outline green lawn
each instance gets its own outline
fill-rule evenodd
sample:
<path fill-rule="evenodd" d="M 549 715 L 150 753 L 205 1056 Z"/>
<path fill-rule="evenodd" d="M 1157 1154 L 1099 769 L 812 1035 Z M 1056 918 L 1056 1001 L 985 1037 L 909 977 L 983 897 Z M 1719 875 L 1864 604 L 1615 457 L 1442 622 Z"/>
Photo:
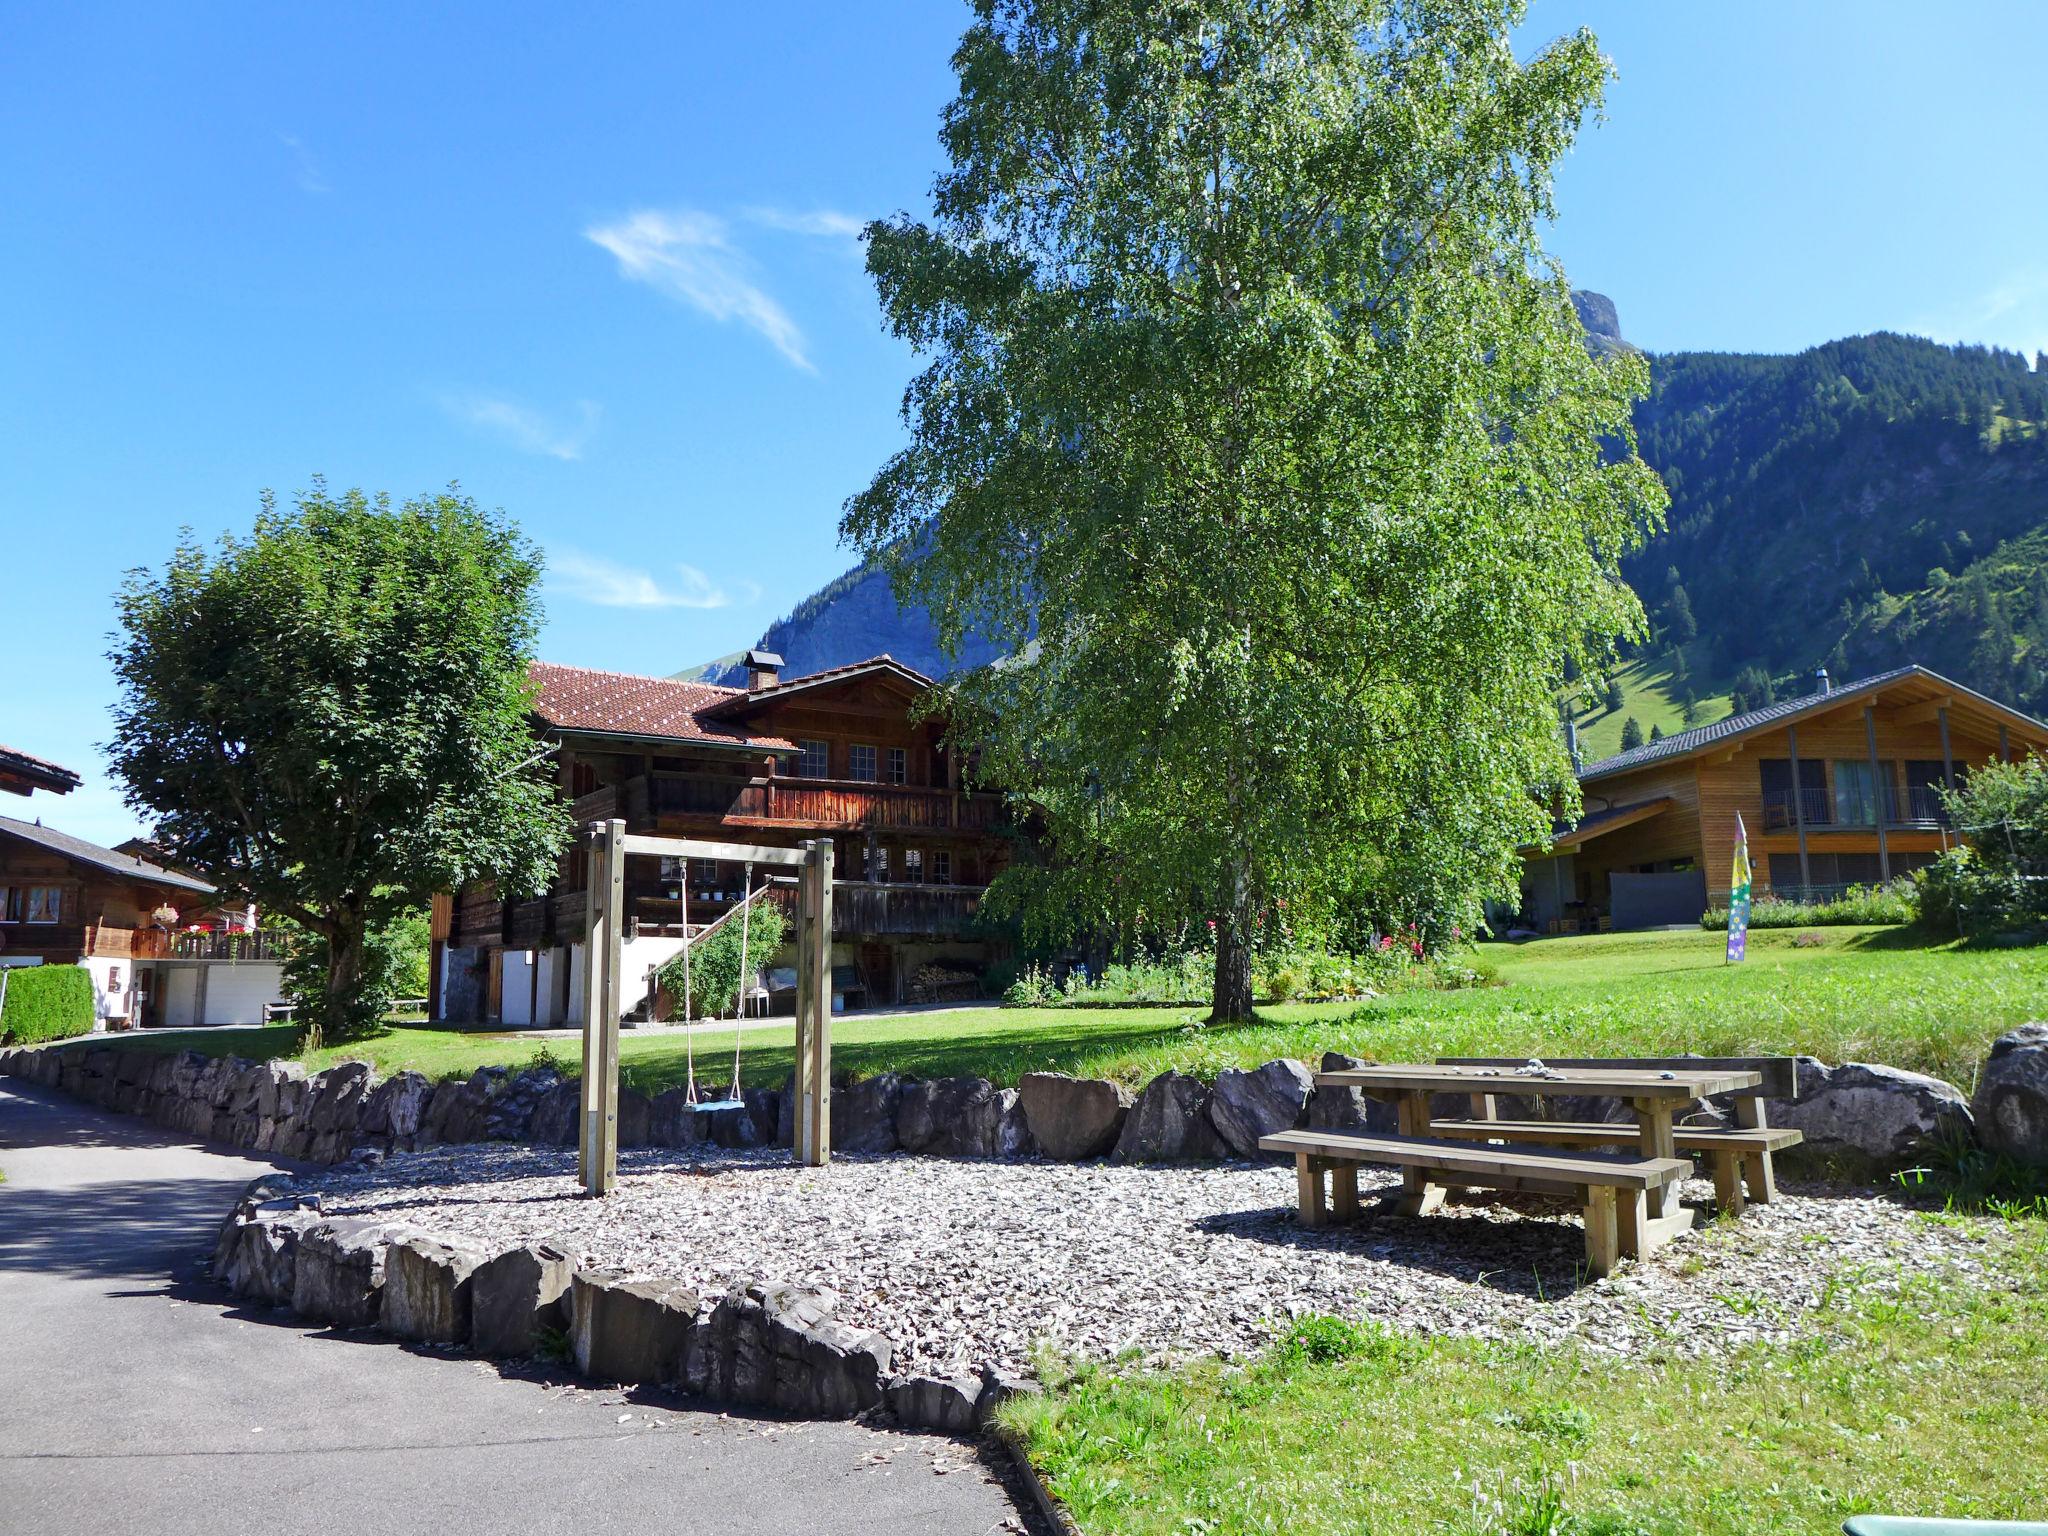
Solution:
<path fill-rule="evenodd" d="M 1722 1359 L 1621 1364 L 1582 1349 L 1396 1336 L 1325 1323 L 1242 1370 L 1209 1363 L 1165 1374 L 1090 1370 L 1006 1411 L 1048 1483 L 1089 1533 L 1287 1532 L 1291 1536 L 1397 1536 L 1432 1531 L 1538 1536 L 1824 1536 L 1855 1512 L 1886 1511 L 1974 1518 L 2040 1518 L 2048 1508 L 2048 1224 L 2031 1219 L 1995 1228 L 1982 1280 L 1915 1273 L 1893 1294 L 1845 1283 L 1791 1344 L 1750 1346 Z"/>
<path fill-rule="evenodd" d="M 1582 755 L 1589 764 L 1620 751 L 1624 722 L 1633 715 L 1646 736 L 1655 724 L 1668 736 L 1687 728 L 1678 696 L 1680 690 L 1671 677 L 1671 658 L 1667 652 L 1631 661 L 1616 673 L 1625 701 L 1622 710 L 1609 712 L 1602 703 L 1580 713 L 1577 718 Z M 1701 646 L 1693 646 L 1689 658 L 1694 668 L 1692 683 L 1696 697 L 1695 724 L 1707 724 L 1732 713 L 1728 692 L 1719 690 L 1699 673 Z"/>
<path fill-rule="evenodd" d="M 1439 1054 L 1593 1055 L 1696 1051 L 1712 1054 L 1803 1052 L 1829 1060 L 1871 1060 L 1945 1076 L 1968 1091 L 1992 1038 L 2019 1023 L 2048 1016 L 2048 949 L 1973 951 L 1924 943 L 1906 929 L 1818 929 L 1819 945 L 1796 948 L 1793 930 L 1756 931 L 1744 966 L 1726 967 L 1721 936 L 1703 931 L 1570 937 L 1480 948 L 1479 961 L 1497 971 L 1502 984 L 1455 991 L 1415 989 L 1358 1004 L 1292 1004 L 1269 1008 L 1260 1024 L 1216 1030 L 1201 1027 L 1201 1007 L 986 1009 L 840 1020 L 833 1030 L 836 1066 L 862 1076 L 890 1068 L 921 1077 L 972 1072 L 1007 1082 L 1034 1068 L 1112 1076 L 1136 1085 L 1170 1066 L 1203 1073 L 1289 1054 L 1312 1059 L 1328 1048 L 1386 1060 L 1426 1059 Z M 314 1068 L 347 1058 L 369 1059 L 381 1074 L 411 1067 L 437 1077 L 489 1064 L 520 1065 L 532 1060 L 542 1043 L 515 1035 L 400 1026 L 369 1042 L 324 1050 L 307 1059 Z M 134 1038 L 147 1047 L 262 1056 L 293 1053 L 291 1031 L 282 1027 L 263 1031 L 149 1032 Z M 680 1081 L 685 1070 L 682 1039 L 626 1032 L 621 1053 L 630 1083 L 652 1092 Z M 743 1053 L 747 1081 L 779 1084 L 792 1067 L 791 1029 L 749 1031 Z M 698 1041 L 699 1064 L 729 1062 L 733 1036 L 727 1031 Z M 565 1065 L 578 1058 L 575 1040 L 545 1044 Z"/>

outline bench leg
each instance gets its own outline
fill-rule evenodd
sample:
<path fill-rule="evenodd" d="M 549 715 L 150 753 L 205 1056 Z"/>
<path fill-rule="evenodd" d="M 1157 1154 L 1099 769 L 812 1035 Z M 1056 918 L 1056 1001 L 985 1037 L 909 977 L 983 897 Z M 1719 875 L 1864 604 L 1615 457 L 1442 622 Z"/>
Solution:
<path fill-rule="evenodd" d="M 1642 1190 L 1621 1190 L 1615 1192 L 1621 1252 L 1628 1257 L 1641 1259 L 1650 1247 L 1648 1232 L 1649 1219 L 1646 1192 Z"/>
<path fill-rule="evenodd" d="M 1674 1107 L 1670 1102 L 1651 1099 L 1637 1099 L 1631 1102 L 1638 1118 L 1638 1137 L 1642 1157 L 1669 1159 L 1676 1156 L 1673 1122 Z M 1678 1205 L 1678 1195 L 1674 1186 L 1661 1186 L 1648 1193 L 1648 1208 L 1651 1218 L 1661 1218 Z"/>
<path fill-rule="evenodd" d="M 1297 1153 L 1298 1198 L 1301 1224 L 1309 1229 L 1325 1226 L 1327 1217 L 1323 1196 L 1323 1169 L 1320 1160 L 1305 1153 Z"/>
<path fill-rule="evenodd" d="M 1421 1170 L 1405 1169 L 1403 1173 L 1403 1191 L 1393 1206 L 1394 1213 L 1401 1216 L 1418 1217 L 1431 1214 L 1442 1206 L 1446 1193 L 1445 1186 L 1429 1183 Z"/>
<path fill-rule="evenodd" d="M 1335 1220 L 1341 1223 L 1353 1222 L 1358 1218 L 1360 1210 L 1357 1165 L 1349 1163 L 1332 1163 L 1330 1170 Z"/>
<path fill-rule="evenodd" d="M 1587 1269 L 1594 1278 L 1603 1278 L 1610 1274 L 1620 1257 L 1616 1192 L 1612 1186 L 1589 1186 L 1585 1191 L 1584 1217 Z"/>
<path fill-rule="evenodd" d="M 1744 1207 L 1742 1164 L 1744 1159 L 1735 1148 L 1715 1148 L 1712 1155 L 1717 1207 L 1720 1214 L 1731 1217 L 1740 1217 Z"/>
<path fill-rule="evenodd" d="M 1758 1204 L 1770 1204 L 1776 1197 L 1775 1177 L 1772 1152 L 1759 1148 L 1744 1155 L 1742 1161 L 1744 1174 L 1748 1187 L 1748 1200 Z"/>

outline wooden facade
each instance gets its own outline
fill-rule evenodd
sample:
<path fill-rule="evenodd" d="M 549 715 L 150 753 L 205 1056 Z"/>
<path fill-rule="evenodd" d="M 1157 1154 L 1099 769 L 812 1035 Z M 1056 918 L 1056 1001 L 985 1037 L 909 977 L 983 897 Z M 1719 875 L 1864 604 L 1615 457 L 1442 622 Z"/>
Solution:
<path fill-rule="evenodd" d="M 2048 726 L 1922 668 L 1911 668 L 1793 699 L 1589 765 L 1579 773 L 1585 814 L 1543 850 L 1531 850 L 1524 878 L 1523 919 L 1545 929 L 1645 926 L 1636 915 L 1678 911 L 1688 876 L 1702 905 L 1727 899 L 1738 820 L 1748 837 L 1755 895 L 1825 895 L 1849 886 L 1878 884 L 1921 868 L 1966 832 L 1948 825 L 1938 789 L 1985 763 L 2048 752 Z"/>
<path fill-rule="evenodd" d="M 936 945 L 970 958 L 981 954 L 973 923 L 982 891 L 1007 858 L 1000 797 L 969 787 L 937 721 L 912 718 L 931 681 L 885 657 L 786 683 L 760 667 L 744 691 L 560 668 L 537 669 L 536 730 L 553 746 L 558 789 L 578 826 L 619 816 L 633 833 L 788 847 L 822 836 L 835 840 L 834 938 L 866 995 L 883 1001 L 903 997 L 914 965 Z M 576 849 L 565 854 L 550 892 L 534 900 L 503 902 L 488 883 L 473 885 L 435 903 L 436 1003 L 450 994 L 442 973 L 451 952 L 461 951 L 479 979 L 477 994 L 449 1007 L 451 1016 L 547 1018 L 567 1010 L 568 990 L 546 1002 L 539 955 L 581 945 L 585 926 L 586 856 Z M 747 889 L 740 863 L 629 857 L 625 868 L 628 935 L 681 939 L 731 910 Z M 510 982 L 491 951 L 525 952 L 536 958 Z M 523 978 L 533 993 L 527 1005 L 503 995 Z"/>

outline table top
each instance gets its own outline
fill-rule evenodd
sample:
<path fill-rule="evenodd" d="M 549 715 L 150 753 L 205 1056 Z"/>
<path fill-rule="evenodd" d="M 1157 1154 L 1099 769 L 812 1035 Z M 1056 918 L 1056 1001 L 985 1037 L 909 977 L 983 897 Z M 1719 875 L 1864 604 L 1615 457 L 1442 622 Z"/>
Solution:
<path fill-rule="evenodd" d="M 1377 1066 L 1316 1073 L 1317 1084 L 1393 1092 L 1404 1091 L 1526 1094 L 1539 1096 L 1585 1095 L 1682 1100 L 1688 1101 L 1759 1086 L 1763 1080 L 1758 1072 L 1742 1070 L 1627 1068 L 1558 1068 L 1537 1076 L 1521 1068 L 1421 1064 Z"/>

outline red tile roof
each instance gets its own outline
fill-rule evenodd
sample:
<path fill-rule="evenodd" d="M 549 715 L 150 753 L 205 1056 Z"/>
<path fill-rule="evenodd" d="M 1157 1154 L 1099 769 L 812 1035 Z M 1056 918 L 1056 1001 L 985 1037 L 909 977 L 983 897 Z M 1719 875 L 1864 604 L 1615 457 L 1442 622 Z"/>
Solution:
<path fill-rule="evenodd" d="M 740 724 L 702 718 L 704 712 L 745 692 L 715 685 L 533 662 L 528 673 L 538 692 L 532 707 L 541 720 L 557 729 L 750 747 L 766 751 L 795 751 L 794 744 L 781 737 L 750 732 Z"/>
<path fill-rule="evenodd" d="M 845 679 L 870 671 L 892 672 L 920 690 L 934 687 L 933 679 L 884 653 L 870 658 L 783 680 L 769 687 L 757 690 L 725 690 L 727 696 L 717 701 L 710 710 L 720 716 L 739 714 L 743 707 L 780 698 L 794 692 Z"/>

